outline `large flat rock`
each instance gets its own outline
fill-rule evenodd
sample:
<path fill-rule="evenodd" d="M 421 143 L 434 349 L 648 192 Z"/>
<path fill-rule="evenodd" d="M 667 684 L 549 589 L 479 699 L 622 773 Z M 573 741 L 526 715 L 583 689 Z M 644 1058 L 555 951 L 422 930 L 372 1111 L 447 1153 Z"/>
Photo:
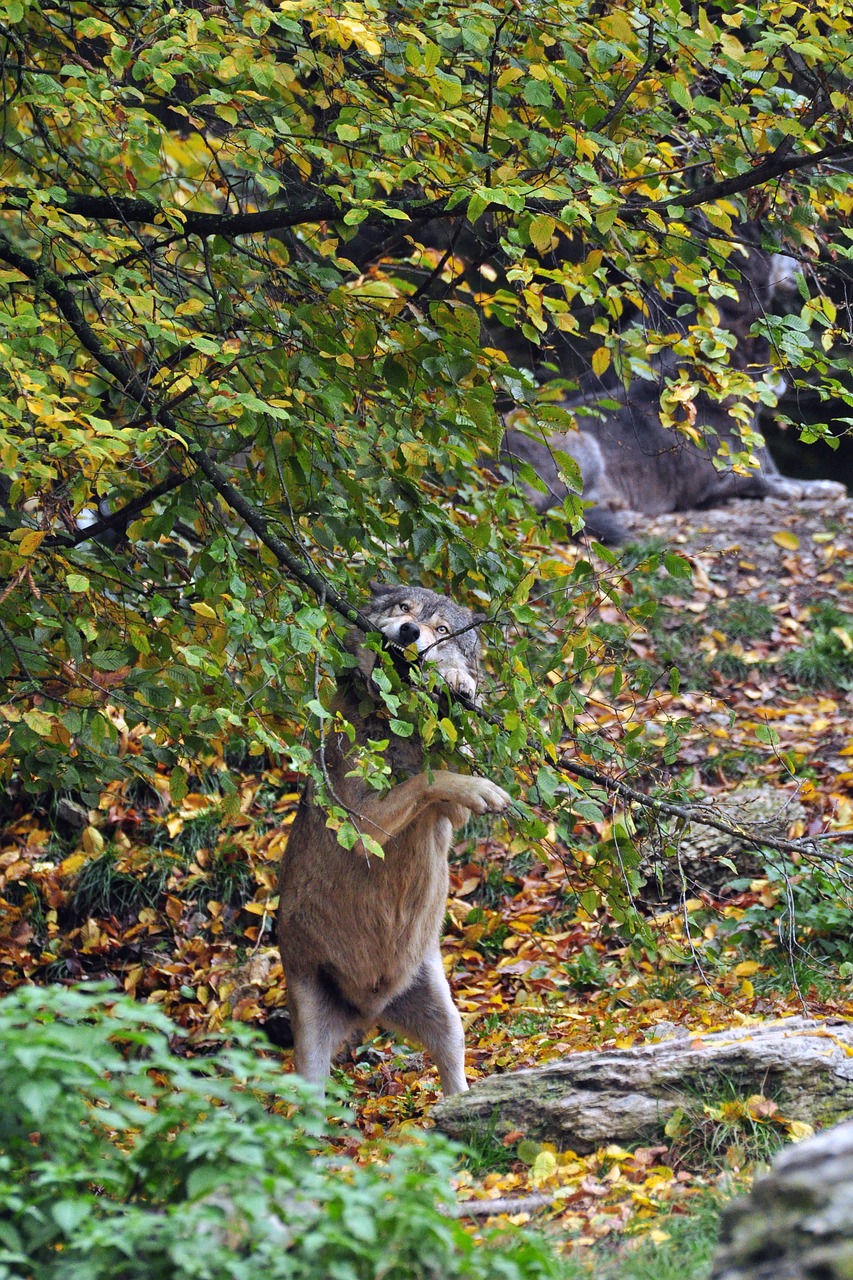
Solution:
<path fill-rule="evenodd" d="M 466 1141 L 479 1131 L 491 1130 L 498 1136 L 518 1129 L 531 1139 L 556 1143 L 559 1149 L 587 1153 L 610 1143 L 627 1145 L 659 1138 L 668 1119 L 678 1110 L 696 1109 L 697 1101 L 761 1094 L 777 1103 L 784 1117 L 824 1128 L 853 1115 L 853 1022 L 842 1019 L 821 1021 L 791 1018 L 702 1035 L 691 1035 L 629 1049 L 578 1053 L 543 1067 L 496 1075 L 477 1082 L 469 1092 L 443 1100 L 431 1113 L 439 1130 Z"/>

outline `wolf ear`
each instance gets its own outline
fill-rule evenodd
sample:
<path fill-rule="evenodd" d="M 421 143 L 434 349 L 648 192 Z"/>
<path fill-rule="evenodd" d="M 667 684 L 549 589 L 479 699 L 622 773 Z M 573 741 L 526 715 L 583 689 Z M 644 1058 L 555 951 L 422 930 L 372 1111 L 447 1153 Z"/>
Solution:
<path fill-rule="evenodd" d="M 477 612 L 472 615 L 472 622 L 478 626 L 488 621 L 489 619 L 487 614 L 481 612 Z"/>
<path fill-rule="evenodd" d="M 373 596 L 377 596 L 390 593 L 395 589 L 394 584 L 383 583 L 377 580 L 371 580 L 368 585 L 370 591 Z"/>

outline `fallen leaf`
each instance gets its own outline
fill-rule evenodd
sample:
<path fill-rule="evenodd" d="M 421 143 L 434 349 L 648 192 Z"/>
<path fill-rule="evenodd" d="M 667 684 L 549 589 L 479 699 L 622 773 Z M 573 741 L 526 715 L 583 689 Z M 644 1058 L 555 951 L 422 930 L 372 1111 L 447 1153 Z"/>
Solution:
<path fill-rule="evenodd" d="M 800 545 L 800 539 L 793 533 L 786 530 L 782 530 L 772 534 L 772 540 L 779 546 L 787 550 L 797 550 Z"/>

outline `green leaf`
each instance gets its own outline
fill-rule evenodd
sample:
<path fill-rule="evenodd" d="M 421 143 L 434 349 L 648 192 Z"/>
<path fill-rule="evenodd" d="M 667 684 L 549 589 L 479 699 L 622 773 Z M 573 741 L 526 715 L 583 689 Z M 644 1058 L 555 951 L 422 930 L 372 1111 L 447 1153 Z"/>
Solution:
<path fill-rule="evenodd" d="M 186 797 L 188 793 L 188 779 L 186 771 L 182 766 L 175 766 L 171 771 L 169 778 L 169 787 L 171 800 L 173 805 L 180 805 Z"/>
<path fill-rule="evenodd" d="M 529 234 L 531 242 L 539 253 L 544 253 L 549 248 L 555 229 L 555 220 L 545 215 L 538 215 L 531 219 L 529 226 Z"/>
<path fill-rule="evenodd" d="M 51 1216 L 66 1236 L 71 1236 L 74 1232 L 87 1217 L 91 1216 L 93 1207 L 90 1202 L 80 1199 L 71 1200 L 65 1199 L 51 1205 Z"/>
<path fill-rule="evenodd" d="M 536 79 L 527 79 L 523 87 L 523 96 L 526 103 L 531 106 L 551 107 L 552 103 L 552 96 L 550 88 L 544 81 Z"/>

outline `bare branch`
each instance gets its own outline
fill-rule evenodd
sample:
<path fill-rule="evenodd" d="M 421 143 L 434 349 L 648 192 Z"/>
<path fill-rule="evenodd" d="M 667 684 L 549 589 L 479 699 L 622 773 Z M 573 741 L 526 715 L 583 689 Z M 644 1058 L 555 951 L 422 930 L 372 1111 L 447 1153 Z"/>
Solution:
<path fill-rule="evenodd" d="M 794 853 L 823 860 L 848 861 L 835 854 L 829 854 L 820 848 L 819 840 L 848 838 L 853 844 L 853 832 L 824 833 L 820 838 L 784 839 L 769 834 L 756 824 L 739 825 L 720 817 L 711 803 L 677 803 L 650 796 L 621 781 L 563 755 L 555 762 L 561 771 L 592 782 L 627 801 L 664 816 L 677 818 L 714 829 L 735 838 L 742 843 L 758 849 L 773 849 L 779 852 Z"/>
<path fill-rule="evenodd" d="M 521 1197 L 474 1200 L 462 1201 L 447 1207 L 444 1211 L 446 1216 L 455 1218 L 468 1217 L 483 1217 L 504 1214 L 517 1214 L 540 1209 L 553 1203 L 556 1195 L 540 1193 Z"/>

